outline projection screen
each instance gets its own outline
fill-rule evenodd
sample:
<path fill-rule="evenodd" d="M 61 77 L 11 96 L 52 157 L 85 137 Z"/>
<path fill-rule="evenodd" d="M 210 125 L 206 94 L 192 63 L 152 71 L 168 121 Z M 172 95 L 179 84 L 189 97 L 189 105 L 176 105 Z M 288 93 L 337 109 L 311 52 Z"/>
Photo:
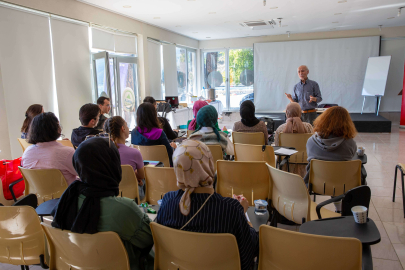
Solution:
<path fill-rule="evenodd" d="M 322 103 L 332 103 L 345 107 L 350 112 L 361 112 L 363 99 L 362 90 L 364 78 L 369 57 L 379 56 L 380 36 L 333 39 L 262 43 L 254 43 L 254 100 L 257 112 L 282 112 L 289 102 L 284 93 L 293 93 L 294 85 L 299 82 L 297 68 L 301 65 L 307 65 L 309 69 L 308 79 L 315 80 L 319 84 L 323 99 Z M 364 112 L 374 112 L 375 106 L 375 100 L 371 97 L 366 99 Z"/>

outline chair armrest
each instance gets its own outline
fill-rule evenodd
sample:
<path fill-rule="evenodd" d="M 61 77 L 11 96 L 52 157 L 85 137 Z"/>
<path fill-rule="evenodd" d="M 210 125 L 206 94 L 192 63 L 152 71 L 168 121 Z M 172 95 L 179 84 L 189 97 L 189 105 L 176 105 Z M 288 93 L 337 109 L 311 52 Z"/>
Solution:
<path fill-rule="evenodd" d="M 25 179 L 21 178 L 17 180 L 10 184 L 9 187 L 10 191 L 15 202 L 17 201 L 17 199 L 14 193 L 13 189 L 14 185 L 24 180 Z"/>
<path fill-rule="evenodd" d="M 320 212 L 321 208 L 326 205 L 331 204 L 329 203 L 336 202 L 342 200 L 345 196 L 345 194 L 341 194 L 343 195 L 340 195 L 330 199 L 323 202 L 322 202 L 316 206 L 316 212 L 319 219 L 322 219 Z"/>

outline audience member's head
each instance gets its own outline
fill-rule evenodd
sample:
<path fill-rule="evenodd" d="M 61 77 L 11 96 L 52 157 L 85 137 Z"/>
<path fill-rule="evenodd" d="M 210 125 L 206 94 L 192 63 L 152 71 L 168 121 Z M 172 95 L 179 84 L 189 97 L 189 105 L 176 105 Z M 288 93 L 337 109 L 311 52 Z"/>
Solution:
<path fill-rule="evenodd" d="M 150 103 L 147 102 L 145 103 L 140 104 L 137 110 L 137 117 L 136 121 L 137 123 L 137 127 L 140 128 L 142 133 L 145 132 L 150 132 L 153 128 L 157 128 L 161 129 L 161 125 L 159 119 L 158 121 L 157 112 L 154 106 Z"/>
<path fill-rule="evenodd" d="M 105 132 L 110 134 L 110 138 L 116 145 L 118 149 L 119 147 L 117 144 L 117 139 L 121 139 L 126 140 L 129 136 L 129 129 L 125 120 L 120 116 L 116 116 L 109 118 L 105 121 L 104 126 L 104 128 Z"/>
<path fill-rule="evenodd" d="M 30 106 L 29 107 L 25 114 L 25 119 L 23 123 L 23 125 L 21 129 L 21 132 L 28 133 L 32 119 L 39 114 L 43 113 L 44 111 L 43 106 L 39 104 L 34 104 Z"/>
<path fill-rule="evenodd" d="M 286 115 L 287 119 L 286 121 L 286 125 L 283 131 L 285 133 L 305 133 L 305 127 L 301 119 L 301 108 L 299 104 L 295 102 L 292 102 L 287 105 L 286 110 Z"/>
<path fill-rule="evenodd" d="M 110 105 L 110 99 L 102 96 L 97 99 L 97 104 L 99 107 L 102 115 L 103 114 L 108 114 L 111 108 Z"/>
<path fill-rule="evenodd" d="M 42 113 L 34 117 L 34 119 L 32 120 L 28 134 L 28 143 L 35 144 L 45 142 L 49 142 L 57 140 L 61 135 L 61 129 L 58 118 L 51 111 L 46 113 Z"/>
<path fill-rule="evenodd" d="M 199 127 L 198 127 L 197 131 L 204 127 L 211 127 L 217 136 L 218 141 L 220 141 L 220 136 L 218 130 L 216 129 L 216 125 L 218 118 L 218 113 L 215 107 L 208 105 L 200 109 L 197 115 L 197 123 Z"/>
<path fill-rule="evenodd" d="M 100 110 L 99 106 L 91 103 L 90 103 L 83 105 L 80 109 L 79 114 L 79 118 L 82 125 L 81 126 L 94 128 L 97 124 L 99 120 L 100 114 Z"/>
<path fill-rule="evenodd" d="M 215 173 L 214 163 L 212 155 L 208 147 L 204 143 L 193 140 L 186 140 L 176 149 L 173 155 L 173 165 L 177 180 L 177 186 L 185 191 L 179 203 L 181 213 L 186 216 L 190 213 L 191 197 L 191 193 L 198 187 L 206 187 L 213 188 L 213 181 Z"/>
<path fill-rule="evenodd" d="M 157 103 L 155 99 L 151 96 L 148 96 L 144 98 L 143 102 L 146 103 L 144 102 L 151 103 L 153 106 L 154 104 L 155 110 L 157 107 Z"/>
<path fill-rule="evenodd" d="M 202 107 L 209 105 L 206 101 L 201 100 L 197 100 L 199 101 L 194 102 L 193 108 L 193 112 L 194 118 L 190 123 L 188 127 L 188 130 L 195 130 L 196 128 L 196 123 L 197 125 L 196 119 L 198 112 Z"/>
<path fill-rule="evenodd" d="M 243 102 L 240 107 L 240 111 L 241 121 L 245 126 L 252 127 L 256 125 L 260 122 L 255 116 L 255 108 L 254 104 L 251 100 L 247 100 Z"/>
<path fill-rule="evenodd" d="M 338 106 L 328 108 L 328 109 L 319 116 L 318 116 L 314 122 L 314 131 L 317 132 L 319 136 L 323 138 L 327 138 L 332 135 L 336 137 L 342 137 L 346 139 L 350 139 L 356 137 L 357 131 L 348 112 L 345 108 Z"/>
<path fill-rule="evenodd" d="M 92 138 L 81 143 L 74 153 L 73 160 L 73 165 L 81 181 L 74 181 L 63 194 L 59 203 L 52 226 L 77 233 L 87 233 L 92 234 L 98 232 L 98 226 L 100 214 L 100 199 L 104 197 L 115 196 L 119 195 L 119 185 L 122 174 L 120 156 L 118 151 L 114 144 L 110 144 L 108 139 L 104 138 Z M 80 209 L 77 203 L 80 193 L 86 197 Z"/>

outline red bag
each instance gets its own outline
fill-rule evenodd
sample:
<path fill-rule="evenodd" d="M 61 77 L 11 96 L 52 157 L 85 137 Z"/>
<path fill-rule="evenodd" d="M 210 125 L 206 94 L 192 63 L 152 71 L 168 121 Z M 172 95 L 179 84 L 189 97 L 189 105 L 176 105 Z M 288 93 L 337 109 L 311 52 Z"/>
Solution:
<path fill-rule="evenodd" d="M 18 168 L 21 164 L 21 157 L 13 160 L 0 160 L 0 178 L 2 182 L 3 191 L 5 199 L 12 200 L 13 198 L 9 188 L 10 184 L 19 179 L 22 178 L 22 175 Z M 22 181 L 13 186 L 13 190 L 16 197 L 17 198 L 24 194 L 23 193 L 25 189 L 25 185 L 24 181 Z"/>

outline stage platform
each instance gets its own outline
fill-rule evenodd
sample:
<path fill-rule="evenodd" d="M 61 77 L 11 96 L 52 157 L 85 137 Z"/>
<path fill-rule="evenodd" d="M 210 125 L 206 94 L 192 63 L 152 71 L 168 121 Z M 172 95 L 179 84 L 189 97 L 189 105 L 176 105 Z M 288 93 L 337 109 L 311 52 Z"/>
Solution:
<path fill-rule="evenodd" d="M 391 121 L 381 116 L 377 116 L 373 113 L 350 113 L 352 119 L 358 132 L 381 133 L 391 133 Z M 275 122 L 275 128 L 277 129 L 281 124 L 285 123 L 285 113 L 257 113 L 255 117 L 267 117 L 272 118 Z"/>

